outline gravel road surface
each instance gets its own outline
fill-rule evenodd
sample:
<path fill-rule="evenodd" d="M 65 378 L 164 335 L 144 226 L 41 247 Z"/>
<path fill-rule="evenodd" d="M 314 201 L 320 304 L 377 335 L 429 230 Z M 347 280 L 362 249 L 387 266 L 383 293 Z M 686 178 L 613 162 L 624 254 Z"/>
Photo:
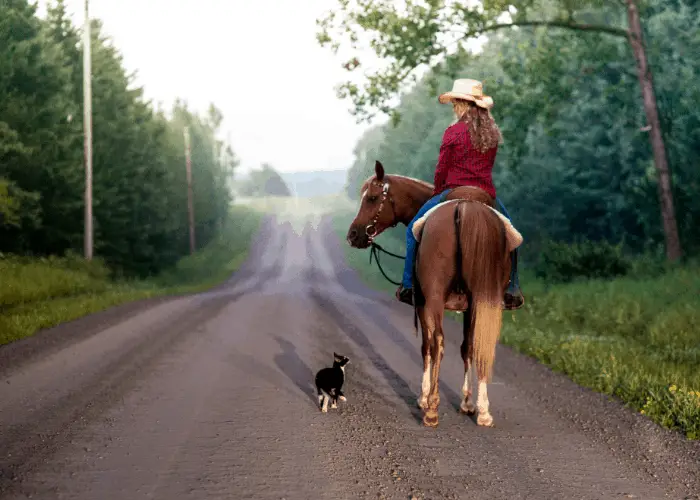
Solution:
<path fill-rule="evenodd" d="M 488 389 L 496 428 L 478 428 L 472 419 L 458 413 L 463 368 L 459 354 L 460 326 L 450 321 L 441 378 L 441 417 L 438 429 L 423 428 L 415 401 L 421 382 L 420 341 L 414 335 L 411 308 L 366 288 L 343 262 L 343 250 L 327 219 L 307 223 L 303 231 L 268 217 L 255 240 L 250 259 L 228 283 L 206 293 L 128 304 L 66 324 L 0 349 L 0 499 L 138 500 L 143 499 L 350 499 L 354 498 L 421 499 L 696 499 L 700 490 L 700 445 L 668 432 L 606 397 L 581 388 L 531 360 L 499 345 L 494 382 Z M 333 350 L 350 357 L 344 390 L 349 400 L 325 415 L 319 412 L 313 386 L 314 372 L 332 362 Z"/>

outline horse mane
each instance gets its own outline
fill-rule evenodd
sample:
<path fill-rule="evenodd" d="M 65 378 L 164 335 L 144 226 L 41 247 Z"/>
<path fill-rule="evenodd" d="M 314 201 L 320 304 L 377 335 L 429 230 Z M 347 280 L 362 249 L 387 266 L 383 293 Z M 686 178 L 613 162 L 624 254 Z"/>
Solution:
<path fill-rule="evenodd" d="M 407 181 L 407 182 L 416 184 L 428 189 L 432 192 L 434 188 L 434 185 L 428 182 L 415 178 L 407 176 L 396 174 L 385 174 L 384 178 L 389 181 L 396 180 Z M 360 190 L 361 193 L 365 191 L 369 186 L 372 181 L 376 180 L 376 174 L 373 174 L 366 179 L 363 183 Z"/>

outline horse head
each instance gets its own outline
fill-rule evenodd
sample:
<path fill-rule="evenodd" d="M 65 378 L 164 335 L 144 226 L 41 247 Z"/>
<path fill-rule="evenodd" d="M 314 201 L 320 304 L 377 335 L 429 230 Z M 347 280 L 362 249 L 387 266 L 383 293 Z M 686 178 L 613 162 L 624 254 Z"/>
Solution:
<path fill-rule="evenodd" d="M 390 186 L 389 179 L 385 175 L 384 168 L 380 161 L 375 161 L 375 175 L 368 179 L 361 188 L 362 192 L 358 212 L 351 224 L 347 234 L 346 239 L 351 246 L 360 249 L 368 248 L 374 238 L 388 228 L 396 225 L 398 221 L 393 199 L 389 192 Z"/>

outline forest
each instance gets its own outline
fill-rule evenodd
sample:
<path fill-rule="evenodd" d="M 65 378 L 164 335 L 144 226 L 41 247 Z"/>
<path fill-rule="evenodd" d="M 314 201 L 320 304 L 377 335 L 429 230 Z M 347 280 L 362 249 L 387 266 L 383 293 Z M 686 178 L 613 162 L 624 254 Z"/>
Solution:
<path fill-rule="evenodd" d="M 454 118 L 451 106 L 438 104 L 437 95 L 451 89 L 454 78 L 480 79 L 495 103 L 492 113 L 504 134 L 493 171 L 497 194 L 525 239 L 521 249 L 520 281 L 526 300 L 524 309 L 505 314 L 501 342 L 562 372 L 581 385 L 612 396 L 661 425 L 679 430 L 692 439 L 700 439 L 700 329 L 700 266 L 700 161 L 700 83 L 700 2 L 684 0 L 565 1 L 483 0 L 481 10 L 466 2 L 406 2 L 402 10 L 390 1 L 352 2 L 338 1 L 330 14 L 319 21 L 318 42 L 350 58 L 341 61 L 352 76 L 338 87 L 339 97 L 347 99 L 358 122 L 389 117 L 371 127 L 355 146 L 355 160 L 348 174 L 347 195 L 358 201 L 360 184 L 374 173 L 375 160 L 380 160 L 387 171 L 432 182 L 442 135 Z M 640 86 L 640 73 L 627 32 L 629 8 L 637 7 L 658 110 L 660 133 L 665 147 L 682 258 L 669 255 L 659 185 L 659 169 L 650 138 L 651 125 Z M 367 252 L 345 247 L 346 257 L 368 284 L 393 294 L 396 289 L 368 259 Z M 387 250 L 403 254 L 406 228 L 401 225 L 380 235 L 378 242 Z M 352 54 L 351 48 L 367 42 L 385 64 L 378 70 Z M 395 281 L 401 277 L 403 261 L 380 253 L 383 270 Z M 481 51 L 454 50 L 455 33 L 464 41 L 482 33 L 484 41 Z M 335 216 L 337 235 L 344 238 L 355 211 Z M 520 10 L 510 24 L 502 20 L 502 12 Z"/>
<path fill-rule="evenodd" d="M 238 161 L 231 147 L 216 138 L 223 116 L 213 103 L 203 117 L 189 110 L 186 103 L 177 101 L 167 113 L 148 102 L 124 66 L 118 50 L 102 31 L 100 20 L 92 20 L 93 205 L 94 253 L 116 273 L 136 277 L 152 276 L 170 267 L 188 253 L 187 191 L 183 127 L 190 126 L 197 248 L 202 248 L 214 238 L 228 214 L 231 199 L 228 185 Z M 83 154 L 83 70 L 81 33 L 69 22 L 63 0 L 50 3 L 46 19 L 38 18 L 35 7 L 25 0 L 12 0 L 0 2 L 0 202 L 0 253 L 40 256 L 82 253 L 85 176 Z"/>

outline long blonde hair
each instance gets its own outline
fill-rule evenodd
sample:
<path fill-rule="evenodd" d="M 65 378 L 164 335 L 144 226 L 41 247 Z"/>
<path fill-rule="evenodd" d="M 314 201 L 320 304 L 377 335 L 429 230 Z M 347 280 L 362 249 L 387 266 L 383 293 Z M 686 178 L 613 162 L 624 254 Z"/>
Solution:
<path fill-rule="evenodd" d="M 462 99 L 453 99 L 453 107 L 456 118 L 455 122 L 464 121 L 468 126 L 471 141 L 473 146 L 482 153 L 487 151 L 497 146 L 502 143 L 503 138 L 500 130 L 489 110 L 480 107 L 470 101 Z"/>

